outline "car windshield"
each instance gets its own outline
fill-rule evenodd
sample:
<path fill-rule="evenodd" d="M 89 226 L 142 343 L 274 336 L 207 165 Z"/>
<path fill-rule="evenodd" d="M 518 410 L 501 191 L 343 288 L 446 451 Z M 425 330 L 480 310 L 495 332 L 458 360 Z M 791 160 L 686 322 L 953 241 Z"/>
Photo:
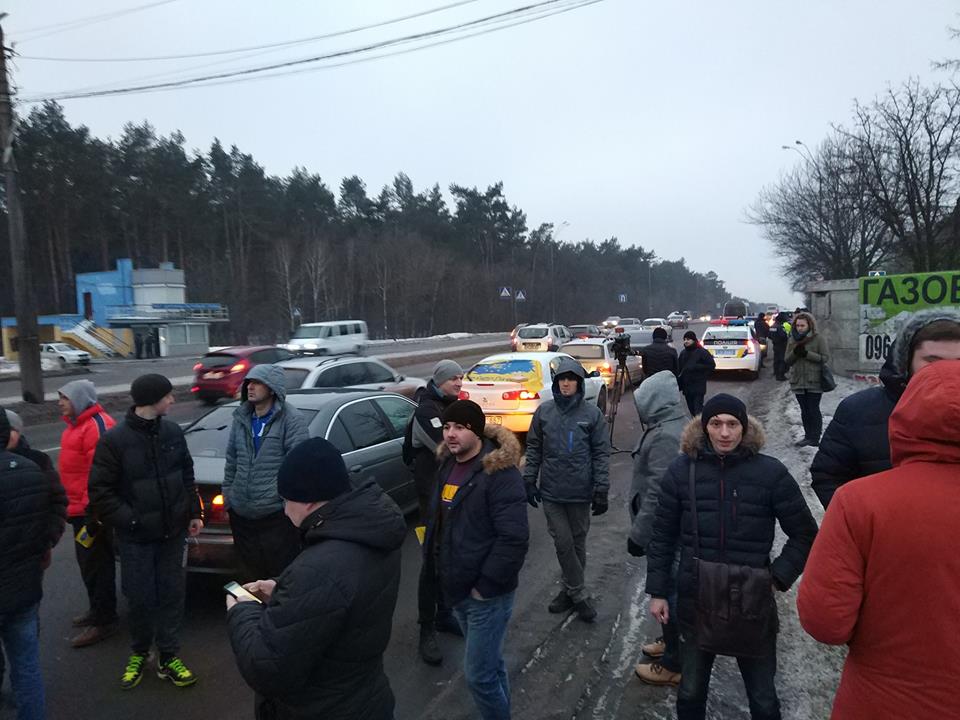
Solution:
<path fill-rule="evenodd" d="M 297 329 L 293 335 L 293 339 L 313 339 L 327 337 L 329 336 L 329 327 L 325 326 L 311 326 L 305 325 Z"/>
<path fill-rule="evenodd" d="M 237 408 L 234 404 L 219 407 L 199 419 L 195 424 L 184 431 L 191 456 L 200 457 L 225 458 L 227 445 L 234 414 Z M 299 408 L 299 412 L 306 426 L 310 425 L 319 410 Z"/>
<path fill-rule="evenodd" d="M 203 367 L 218 367 L 227 365 L 231 365 L 237 362 L 238 358 L 233 355 L 225 353 L 211 353 L 202 357 L 200 362 Z"/>
<path fill-rule="evenodd" d="M 518 336 L 523 339 L 533 339 L 542 338 L 547 335 L 547 327 L 526 327 L 520 329 L 518 332 Z"/>
<path fill-rule="evenodd" d="M 543 377 L 541 363 L 528 359 L 502 359 L 492 358 L 481 362 L 471 368 L 466 375 L 465 379 L 472 382 L 515 382 L 540 387 Z"/>
<path fill-rule="evenodd" d="M 309 372 L 307 368 L 298 368 L 284 367 L 283 370 L 285 378 L 285 388 L 288 390 L 298 389 L 302 387 Z"/>
<path fill-rule="evenodd" d="M 561 347 L 561 351 L 566 353 L 578 360 L 599 360 L 605 358 L 604 347 L 599 344 L 567 344 Z"/>
<path fill-rule="evenodd" d="M 655 327 L 663 324 L 663 320 L 659 318 L 648 318 L 643 321 L 642 324 L 643 327 Z"/>
<path fill-rule="evenodd" d="M 70 352 L 75 351 L 75 348 L 65 344 L 60 343 L 56 343 L 51 345 L 54 350 L 60 352 Z"/>
<path fill-rule="evenodd" d="M 589 333 L 593 332 L 593 327 L 588 325 L 574 325 L 570 326 L 570 330 L 574 333 Z"/>

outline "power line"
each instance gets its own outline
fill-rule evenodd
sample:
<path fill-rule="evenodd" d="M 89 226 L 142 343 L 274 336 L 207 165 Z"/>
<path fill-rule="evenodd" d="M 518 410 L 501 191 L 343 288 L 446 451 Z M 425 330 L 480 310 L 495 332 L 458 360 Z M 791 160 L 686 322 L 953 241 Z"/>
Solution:
<path fill-rule="evenodd" d="M 20 35 L 35 35 L 30 38 L 19 40 L 18 43 L 30 42 L 45 37 L 94 24 L 111 20 L 127 15 L 139 12 L 175 2 L 178 0 L 158 0 L 158 1 L 131 8 L 124 9 L 78 19 L 51 24 L 21 31 Z"/>
<path fill-rule="evenodd" d="M 598 3 L 603 0 L 544 0 L 544 1 L 447 27 L 418 33 L 344 50 L 262 66 L 197 77 L 130 87 L 87 91 L 66 91 L 41 97 L 23 98 L 22 102 L 33 103 L 46 101 L 133 94 L 194 86 L 205 87 L 221 83 L 212 82 L 241 78 L 246 80 L 255 79 L 247 76 L 276 77 L 298 71 L 261 76 L 262 73 L 375 51 L 411 42 L 439 37 L 488 25 L 499 21 L 505 24 L 468 35 L 470 37 L 487 33 Z M 535 13 L 539 16 L 508 24 L 510 20 L 515 20 L 517 16 Z M 353 62 L 392 56 L 399 53 L 386 53 L 375 58 L 362 58 Z M 428 44 L 418 48 L 409 49 L 405 52 L 432 46 Z M 461 37 L 446 42 L 465 39 Z M 548 8 L 554 12 L 542 12 Z"/>
<path fill-rule="evenodd" d="M 80 58 L 19 55 L 20 59 L 36 61 L 106 63 L 163 61 L 209 57 L 233 54 L 239 54 L 261 50 L 278 49 L 338 37 L 372 29 L 383 27 L 474 3 L 479 0 L 461 0 L 446 5 L 399 17 L 330 33 L 281 42 L 223 50 L 174 55 L 110 58 Z"/>

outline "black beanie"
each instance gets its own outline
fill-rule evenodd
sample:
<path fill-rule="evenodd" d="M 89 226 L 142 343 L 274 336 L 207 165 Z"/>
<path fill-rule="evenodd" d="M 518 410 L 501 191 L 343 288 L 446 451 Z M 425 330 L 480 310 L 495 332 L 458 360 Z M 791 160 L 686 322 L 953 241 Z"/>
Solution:
<path fill-rule="evenodd" d="M 689 339 L 692 340 L 697 341 L 697 336 L 695 332 L 691 330 L 689 330 L 684 334 L 683 339 L 685 340 Z"/>
<path fill-rule="evenodd" d="M 284 499 L 303 503 L 327 501 L 350 491 L 352 487 L 341 453 L 327 440 L 318 437 L 309 439 L 297 445 L 287 454 L 280 467 L 277 477 L 278 494 Z"/>
<path fill-rule="evenodd" d="M 142 407 L 156 404 L 172 391 L 173 387 L 169 379 L 159 374 L 145 374 L 135 379 L 132 383 L 130 393 L 135 406 Z"/>
<path fill-rule="evenodd" d="M 464 426 L 471 430 L 479 437 L 483 439 L 484 435 L 485 421 L 485 417 L 482 410 L 478 404 L 470 400 L 457 400 L 445 409 L 442 415 L 443 423 L 453 422 Z"/>
<path fill-rule="evenodd" d="M 744 432 L 746 432 L 748 427 L 748 420 L 747 409 L 744 403 L 739 399 L 729 394 L 721 393 L 710 398 L 705 404 L 701 413 L 701 423 L 705 432 L 710 419 L 715 416 L 722 414 L 728 414 L 734 416 L 742 425 Z"/>
<path fill-rule="evenodd" d="M 658 327 L 654 329 L 652 335 L 653 339 L 665 339 L 668 337 L 667 332 L 663 327 Z"/>

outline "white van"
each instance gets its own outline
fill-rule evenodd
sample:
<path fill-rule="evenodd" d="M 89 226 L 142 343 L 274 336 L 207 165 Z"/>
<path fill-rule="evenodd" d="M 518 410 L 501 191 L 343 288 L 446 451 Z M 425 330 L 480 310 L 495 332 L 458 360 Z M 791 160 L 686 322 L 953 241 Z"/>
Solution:
<path fill-rule="evenodd" d="M 369 339 L 367 325 L 363 320 L 338 320 L 303 324 L 296 331 L 285 348 L 300 355 L 336 355 L 350 353 L 362 354 Z"/>

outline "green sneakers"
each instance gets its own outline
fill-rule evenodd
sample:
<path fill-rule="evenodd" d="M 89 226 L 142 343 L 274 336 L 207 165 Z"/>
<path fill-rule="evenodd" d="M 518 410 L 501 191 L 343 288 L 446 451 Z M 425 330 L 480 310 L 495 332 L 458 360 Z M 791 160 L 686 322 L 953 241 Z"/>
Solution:
<path fill-rule="evenodd" d="M 126 690 L 131 689 L 138 685 L 142 679 L 144 666 L 148 656 L 141 654 L 132 654 L 129 659 L 121 679 L 121 689 Z"/>
<path fill-rule="evenodd" d="M 157 671 L 157 676 L 161 679 L 169 679 L 176 687 L 187 687 L 193 685 L 197 679 L 195 675 L 187 668 L 179 657 L 173 656 L 165 662 L 158 662 Z"/>

